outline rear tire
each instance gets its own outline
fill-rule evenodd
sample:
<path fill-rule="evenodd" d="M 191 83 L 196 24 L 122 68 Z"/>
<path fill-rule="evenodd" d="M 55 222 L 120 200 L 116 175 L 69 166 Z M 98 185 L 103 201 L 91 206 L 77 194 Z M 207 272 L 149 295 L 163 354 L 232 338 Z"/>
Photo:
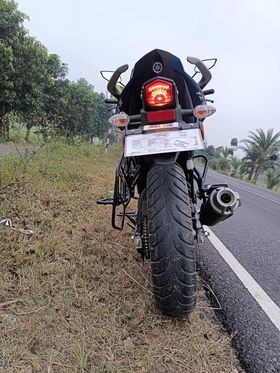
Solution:
<path fill-rule="evenodd" d="M 196 263 L 190 199 L 188 193 L 188 188 L 184 172 L 176 162 L 172 164 L 155 164 L 149 169 L 147 180 L 147 210 L 149 239 L 151 254 L 151 266 L 156 306 L 164 315 L 175 317 L 182 317 L 188 315 L 195 308 L 196 302 Z"/>

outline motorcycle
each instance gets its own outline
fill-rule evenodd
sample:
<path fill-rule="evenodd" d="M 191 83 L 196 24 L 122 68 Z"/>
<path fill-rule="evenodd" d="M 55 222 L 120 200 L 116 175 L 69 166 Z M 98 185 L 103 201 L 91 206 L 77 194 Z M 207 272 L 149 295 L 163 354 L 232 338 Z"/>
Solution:
<path fill-rule="evenodd" d="M 112 227 L 123 230 L 125 218 L 134 230 L 134 246 L 144 259 L 150 259 L 155 301 L 157 307 L 164 315 L 179 318 L 189 314 L 195 309 L 197 293 L 196 246 L 203 241 L 205 234 L 204 225 L 212 226 L 232 216 L 239 204 L 239 196 L 225 184 L 206 185 L 205 180 L 208 167 L 208 158 L 203 154 L 198 154 L 198 150 L 204 149 L 204 119 L 215 113 L 215 108 L 209 105 L 204 96 L 215 93 L 213 89 L 204 90 L 212 76 L 205 63 L 195 57 L 188 57 L 187 61 L 195 66 L 195 73 L 192 77 L 185 72 L 180 59 L 166 51 L 156 49 L 148 53 L 135 64 L 128 84 L 124 87 L 119 78 L 128 69 L 128 65 L 123 65 L 114 71 L 108 82 L 107 89 L 112 96 L 104 101 L 115 107 L 115 113 L 109 120 L 111 125 L 119 128 L 122 135 L 124 149 L 116 170 L 113 198 L 99 199 L 98 204 L 112 205 Z M 127 208 L 132 199 L 137 199 L 138 203 L 137 211 L 128 212 Z M 194 80 L 194 76 L 201 72 L 201 78 L 198 83 Z M 199 157 L 202 162 L 198 168 L 195 164 Z M 101 72 L 105 79 L 107 73 Z M 214 58 L 213 65 L 217 62 Z"/>

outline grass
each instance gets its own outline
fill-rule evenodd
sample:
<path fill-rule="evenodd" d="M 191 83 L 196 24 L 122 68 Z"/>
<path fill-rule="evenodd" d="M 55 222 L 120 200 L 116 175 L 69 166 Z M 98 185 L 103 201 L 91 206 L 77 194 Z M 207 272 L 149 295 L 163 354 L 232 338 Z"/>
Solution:
<path fill-rule="evenodd" d="M 20 165 L 17 175 L 19 182 L 4 190 L 0 196 L 1 211 L 0 218 L 10 217 L 16 226 L 31 228 L 35 233 L 29 236 L 0 226 L 0 260 L 2 269 L 0 275 L 0 373 L 21 372 L 70 372 L 118 373 L 133 372 L 147 373 L 182 372 L 215 372 L 232 373 L 241 371 L 231 346 L 231 337 L 224 332 L 206 298 L 202 282 L 199 286 L 198 306 L 188 320 L 178 321 L 162 317 L 154 307 L 149 266 L 148 262 L 143 264 L 136 260 L 129 227 L 120 233 L 110 227 L 110 208 L 96 205 L 96 199 L 107 196 L 112 189 L 115 165 L 119 154 L 119 149 L 112 149 L 107 154 L 100 148 L 89 146 L 67 146 L 63 144 L 52 144 L 30 159 L 22 175 Z M 6 163 L 1 163 L 3 184 L 12 176 L 2 171 L 5 165 L 19 165 L 19 159 L 6 158 Z"/>
<path fill-rule="evenodd" d="M 11 143 L 24 144 L 25 144 L 26 129 L 24 125 L 19 121 L 15 120 L 11 122 L 10 129 L 9 137 Z M 30 131 L 29 139 L 29 143 L 37 144 L 43 142 L 43 138 L 39 131 L 39 129 L 35 127 L 32 127 Z"/>

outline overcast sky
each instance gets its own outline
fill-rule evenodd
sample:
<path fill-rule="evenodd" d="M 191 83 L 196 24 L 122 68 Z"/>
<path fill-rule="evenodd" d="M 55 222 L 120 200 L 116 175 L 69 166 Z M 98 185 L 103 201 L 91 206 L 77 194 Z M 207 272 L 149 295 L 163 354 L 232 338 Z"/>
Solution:
<path fill-rule="evenodd" d="M 212 69 L 213 79 L 206 88 L 214 88 L 216 92 L 213 96 L 217 113 L 206 121 L 206 131 L 208 143 L 215 145 L 229 145 L 231 137 L 246 138 L 249 130 L 274 128 L 276 132 L 280 130 L 279 112 L 280 104 L 280 0 L 164 0 L 143 0 L 139 1 L 125 0 L 78 0 L 17 0 L 20 9 L 30 17 L 30 21 L 25 22 L 29 32 L 45 45 L 51 53 L 56 53 L 61 56 L 62 61 L 68 64 L 70 79 L 75 80 L 84 76 L 97 90 L 105 92 L 106 84 L 99 75 L 99 71 L 103 69 L 113 70 L 120 65 L 128 63 L 131 68 L 144 54 L 156 48 L 164 49 L 178 56 L 182 61 L 187 72 L 191 73 L 192 67 L 186 61 L 187 55 L 202 58 L 218 57 L 218 64 Z"/>

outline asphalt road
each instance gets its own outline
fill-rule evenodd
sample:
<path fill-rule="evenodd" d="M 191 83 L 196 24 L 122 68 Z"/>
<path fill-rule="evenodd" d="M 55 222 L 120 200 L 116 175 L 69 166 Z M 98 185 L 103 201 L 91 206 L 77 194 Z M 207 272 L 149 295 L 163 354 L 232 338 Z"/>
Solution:
<path fill-rule="evenodd" d="M 2 154 L 4 155 L 14 153 L 16 152 L 16 149 L 13 147 L 9 145 L 4 144 L 0 144 L 0 155 Z"/>
<path fill-rule="evenodd" d="M 242 206 L 236 211 L 234 216 L 214 227 L 210 227 L 226 247 L 271 299 L 275 304 L 274 311 L 276 318 L 280 321 L 280 194 L 251 185 L 226 176 L 210 172 L 206 180 L 208 184 L 225 182 L 234 190 L 240 194 L 242 201 Z M 227 329 L 234 334 L 233 342 L 237 350 L 242 364 L 247 372 L 262 373 L 280 373 L 280 332 L 269 316 L 261 307 L 256 300 L 259 294 L 255 289 L 255 297 L 248 291 L 246 287 L 217 250 L 207 239 L 204 247 L 200 248 L 199 257 L 203 273 L 217 296 L 222 306 L 222 311 L 218 311 Z M 269 307 L 269 301 L 265 306 Z"/>
<path fill-rule="evenodd" d="M 17 145 L 11 144 L 4 144 L 0 143 L 0 156 L 3 155 L 3 156 L 15 154 L 21 153 L 27 151 L 38 150 L 40 146 L 35 144 L 15 144 Z"/>

